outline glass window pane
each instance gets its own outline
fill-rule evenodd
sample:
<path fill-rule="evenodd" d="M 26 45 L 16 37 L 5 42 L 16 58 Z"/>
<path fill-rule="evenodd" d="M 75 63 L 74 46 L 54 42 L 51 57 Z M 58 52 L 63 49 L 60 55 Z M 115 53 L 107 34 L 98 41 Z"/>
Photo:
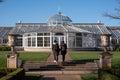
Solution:
<path fill-rule="evenodd" d="M 37 36 L 43 36 L 43 33 L 37 33 Z"/>
<path fill-rule="evenodd" d="M 43 37 L 38 37 L 37 40 L 37 46 L 39 47 L 43 47 Z"/>
<path fill-rule="evenodd" d="M 28 46 L 31 46 L 31 38 L 28 38 Z"/>
<path fill-rule="evenodd" d="M 22 46 L 23 40 L 22 41 L 22 36 L 17 36 L 15 40 L 15 45 L 18 46 Z"/>
<path fill-rule="evenodd" d="M 68 46 L 70 47 L 68 48 L 75 48 L 75 37 L 73 36 L 69 36 L 69 37 L 68 41 L 69 39 L 68 43 L 69 42 Z"/>
<path fill-rule="evenodd" d="M 32 37 L 32 46 L 36 46 L 36 38 L 34 37 Z"/>
<path fill-rule="evenodd" d="M 44 37 L 44 45 L 45 47 L 49 47 L 50 45 L 50 37 Z"/>
<path fill-rule="evenodd" d="M 82 47 L 82 38 L 80 37 L 76 37 L 76 47 Z"/>

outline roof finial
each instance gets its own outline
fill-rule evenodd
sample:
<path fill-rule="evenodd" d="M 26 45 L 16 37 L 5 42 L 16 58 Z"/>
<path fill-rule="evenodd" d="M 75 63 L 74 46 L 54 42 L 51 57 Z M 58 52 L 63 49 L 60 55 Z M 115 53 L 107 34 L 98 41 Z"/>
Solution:
<path fill-rule="evenodd" d="M 102 21 L 100 20 L 98 20 L 98 23 L 102 23 Z"/>
<path fill-rule="evenodd" d="M 61 14 L 61 11 L 59 10 L 61 10 L 59 6 L 58 9 L 58 14 Z"/>

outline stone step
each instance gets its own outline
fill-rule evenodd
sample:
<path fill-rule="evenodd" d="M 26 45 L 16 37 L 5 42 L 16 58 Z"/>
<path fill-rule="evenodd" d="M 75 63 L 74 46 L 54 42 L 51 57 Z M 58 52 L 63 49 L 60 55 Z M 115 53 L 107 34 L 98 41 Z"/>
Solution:
<path fill-rule="evenodd" d="M 72 71 L 81 71 L 94 70 L 98 70 L 98 68 L 48 68 L 42 67 L 44 68 L 25 68 L 25 70 L 28 69 L 26 70 L 33 71 L 54 71 L 59 70 Z"/>
<path fill-rule="evenodd" d="M 90 70 L 88 71 L 92 70 L 91 71 L 95 70 L 94 71 L 99 69 L 96 67 L 81 67 L 71 66 L 67 67 L 59 66 L 25 66 L 27 67 L 23 67 L 27 72 L 28 70 L 31 71 L 53 71 L 60 70 L 73 71 L 85 71 Z"/>
<path fill-rule="evenodd" d="M 26 74 L 33 74 L 31 75 L 35 74 L 48 75 L 54 75 L 56 74 L 59 75 L 57 74 L 61 75 L 59 74 L 64 75 L 66 74 L 70 76 L 71 75 L 75 75 L 88 74 L 94 73 L 97 74 L 98 72 L 96 69 L 94 72 L 94 70 L 80 71 L 65 71 L 60 70 L 56 71 L 26 71 Z"/>
<path fill-rule="evenodd" d="M 64 63 L 58 62 L 57 65 L 68 66 L 96 66 L 96 63 L 92 62 L 94 63 Z M 55 65 L 55 63 L 51 62 L 46 62 L 48 63 L 42 62 L 27 62 L 23 64 L 26 65 Z"/>
<path fill-rule="evenodd" d="M 58 67 L 56 66 L 63 67 L 77 67 L 75 68 L 80 67 L 87 67 L 85 68 L 90 67 L 97 67 L 97 65 L 46 65 L 42 64 L 44 65 L 40 64 L 39 65 L 33 64 L 28 64 L 30 65 L 26 64 L 22 67 Z"/>
<path fill-rule="evenodd" d="M 25 65 L 22 67 L 29 67 L 33 68 L 31 67 L 36 68 L 44 68 L 42 67 L 47 68 L 62 68 L 60 67 L 65 68 L 98 68 L 95 66 L 65 66 L 53 65 L 47 65 L 43 66 L 42 64 L 42 66 L 38 65 Z"/>
<path fill-rule="evenodd" d="M 23 66 L 22 67 L 27 71 L 97 71 L 98 70 L 97 66 L 94 62 L 80 63 L 76 62 L 78 63 L 72 62 L 68 62 L 64 63 L 58 62 L 57 64 L 53 62 L 24 62 Z"/>
<path fill-rule="evenodd" d="M 76 63 L 70 62 L 72 63 L 68 62 L 70 63 L 64 63 L 58 62 L 60 63 L 56 64 L 52 62 L 46 62 L 48 63 L 42 62 L 43 63 L 39 62 L 25 62 L 23 66 L 23 67 L 26 71 L 26 74 L 41 74 L 42 75 L 51 74 L 49 75 L 54 74 L 87 74 L 94 73 L 98 73 L 98 68 L 94 62 L 92 63 L 83 63 L 85 64 L 82 63 L 78 63 L 80 64 Z"/>

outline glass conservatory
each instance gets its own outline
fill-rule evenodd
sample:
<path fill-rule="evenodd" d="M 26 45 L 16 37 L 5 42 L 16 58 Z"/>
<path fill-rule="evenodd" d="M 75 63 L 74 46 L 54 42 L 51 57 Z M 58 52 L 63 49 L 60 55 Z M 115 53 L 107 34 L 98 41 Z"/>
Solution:
<path fill-rule="evenodd" d="M 89 48 L 94 49 L 100 47 L 100 35 L 103 34 L 111 34 L 108 30 L 104 25 L 103 23 L 72 23 L 72 21 L 69 17 L 64 15 L 60 12 L 57 14 L 56 14 L 49 18 L 47 23 L 16 23 L 16 27 L 15 27 L 10 31 L 9 36 L 10 36 L 9 40 L 9 45 L 15 44 L 13 45 L 18 46 L 25 48 L 23 49 L 26 51 L 51 51 L 51 48 L 54 40 L 57 40 L 60 46 L 61 41 L 63 41 L 64 40 L 68 47 L 68 49 L 85 49 Z M 10 39 L 11 38 L 15 39 L 13 41 L 13 43 Z"/>

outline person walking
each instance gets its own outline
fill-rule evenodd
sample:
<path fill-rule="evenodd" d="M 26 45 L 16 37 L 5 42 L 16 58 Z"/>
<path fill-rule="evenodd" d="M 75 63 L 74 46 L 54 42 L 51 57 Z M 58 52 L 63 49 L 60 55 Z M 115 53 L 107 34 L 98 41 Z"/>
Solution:
<path fill-rule="evenodd" d="M 54 62 L 57 63 L 58 61 L 59 50 L 59 46 L 56 40 L 54 40 L 52 47 L 52 49 L 54 57 Z"/>
<path fill-rule="evenodd" d="M 65 56 L 67 52 L 67 45 L 63 42 L 65 41 L 61 41 L 61 45 L 59 46 L 61 46 L 60 51 L 61 49 L 62 60 L 63 64 L 65 61 Z"/>

